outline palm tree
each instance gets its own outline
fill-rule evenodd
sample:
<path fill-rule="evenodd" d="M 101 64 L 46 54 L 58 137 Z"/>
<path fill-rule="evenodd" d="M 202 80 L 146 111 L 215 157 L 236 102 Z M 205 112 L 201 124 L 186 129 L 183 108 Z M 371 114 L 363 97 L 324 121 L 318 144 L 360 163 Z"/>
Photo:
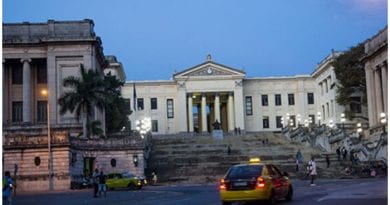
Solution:
<path fill-rule="evenodd" d="M 112 133 L 120 131 L 123 127 L 128 126 L 129 121 L 127 116 L 131 114 L 129 102 L 127 102 L 123 97 L 122 99 L 120 90 L 121 86 L 125 83 L 121 81 L 116 78 L 116 77 L 111 75 L 109 72 L 104 78 L 105 91 L 106 97 L 105 107 L 106 115 L 106 127 L 107 133 Z"/>
<path fill-rule="evenodd" d="M 83 137 L 85 138 L 89 137 L 88 127 L 87 126 L 89 122 L 89 116 L 91 116 L 96 106 L 100 111 L 104 111 L 105 97 L 105 89 L 103 79 L 101 75 L 97 72 L 91 69 L 86 70 L 82 64 L 80 66 L 80 77 L 70 76 L 63 80 L 63 86 L 66 87 L 71 88 L 71 90 L 65 92 L 58 101 L 60 108 L 60 114 L 62 115 L 69 111 L 73 113 L 75 111 L 76 116 L 79 121 L 81 115 L 82 116 L 83 124 Z"/>

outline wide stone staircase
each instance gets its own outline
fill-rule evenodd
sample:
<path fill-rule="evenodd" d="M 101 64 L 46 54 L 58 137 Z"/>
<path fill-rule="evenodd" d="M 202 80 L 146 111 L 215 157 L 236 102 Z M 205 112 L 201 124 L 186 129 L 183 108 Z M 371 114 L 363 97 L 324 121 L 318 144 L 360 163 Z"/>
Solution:
<path fill-rule="evenodd" d="M 309 146 L 304 146 L 297 143 L 289 141 L 279 133 L 265 132 L 260 133 L 235 136 L 232 135 L 226 136 L 222 139 L 215 139 L 210 136 L 185 136 L 175 135 L 153 136 L 152 141 L 152 151 L 151 151 L 147 169 L 150 174 L 153 171 L 157 173 L 159 183 L 171 184 L 205 183 L 216 182 L 225 174 L 229 167 L 233 165 L 247 162 L 252 157 L 260 157 L 263 162 L 268 162 L 277 165 L 284 171 L 288 172 L 291 178 L 303 178 L 306 174 L 306 165 L 312 155 L 314 156 L 317 163 L 317 167 L 318 177 L 323 178 L 338 177 L 344 168 L 337 161 L 337 156 L 332 153 L 324 153 Z M 296 172 L 295 155 L 299 148 L 303 156 L 303 163 L 299 166 L 300 170 Z M 329 168 L 326 167 L 325 154 L 329 154 L 331 164 Z M 228 146 L 230 146 L 231 152 L 228 154 Z"/>

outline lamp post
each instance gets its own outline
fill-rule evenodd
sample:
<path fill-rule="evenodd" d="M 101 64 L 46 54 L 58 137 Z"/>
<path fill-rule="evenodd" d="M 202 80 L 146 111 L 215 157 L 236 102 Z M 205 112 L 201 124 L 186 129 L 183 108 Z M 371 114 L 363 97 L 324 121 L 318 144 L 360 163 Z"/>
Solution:
<path fill-rule="evenodd" d="M 42 95 L 47 97 L 47 129 L 48 151 L 48 170 L 49 190 L 52 191 L 53 189 L 52 169 L 52 160 L 51 145 L 51 141 L 50 124 L 50 111 L 49 94 L 48 90 L 45 89 L 41 91 L 41 93 Z"/>
<path fill-rule="evenodd" d="M 329 127 L 332 128 L 333 128 L 334 124 L 333 125 L 333 120 L 329 120 Z"/>
<path fill-rule="evenodd" d="M 360 138 L 362 131 L 363 131 L 361 123 L 359 123 L 361 122 L 357 123 L 357 136 Z"/>
<path fill-rule="evenodd" d="M 137 120 L 136 123 L 136 130 L 139 131 L 140 134 L 143 139 L 145 135 L 145 134 L 149 132 L 151 128 L 151 119 L 149 118 L 145 118 L 141 120 Z"/>
<path fill-rule="evenodd" d="M 341 119 L 340 120 L 342 125 L 342 129 L 344 132 L 344 123 L 346 119 L 345 118 L 345 113 L 341 113 Z"/>
<path fill-rule="evenodd" d="M 300 125 L 301 119 L 301 115 L 299 114 L 297 114 L 297 116 L 298 128 Z"/>
<path fill-rule="evenodd" d="M 387 125 L 386 113 L 382 112 L 381 114 L 380 112 L 380 121 L 383 126 L 383 133 L 386 133 L 386 123 Z"/>
<path fill-rule="evenodd" d="M 286 113 L 286 121 L 287 127 L 290 127 L 290 114 L 288 113 Z"/>

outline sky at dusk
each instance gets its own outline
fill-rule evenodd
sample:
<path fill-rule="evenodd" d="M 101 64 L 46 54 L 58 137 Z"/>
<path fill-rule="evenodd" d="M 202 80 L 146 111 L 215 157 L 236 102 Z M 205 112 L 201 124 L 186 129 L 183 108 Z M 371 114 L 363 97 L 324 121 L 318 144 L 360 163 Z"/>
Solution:
<path fill-rule="evenodd" d="M 244 70 L 249 77 L 291 76 L 301 74 L 311 74 L 319 62 L 334 50 L 341 51 L 346 50 L 372 37 L 387 25 L 387 0 L 230 0 L 96 0 L 92 1 L 86 0 L 3 0 L 3 23 L 30 22 L 45 22 L 49 19 L 59 20 L 73 20 L 92 19 L 95 24 L 95 32 L 102 40 L 105 55 L 115 55 L 124 66 L 127 80 L 169 80 L 175 71 L 180 71 L 204 62 L 210 53 L 214 61 L 235 68 Z"/>

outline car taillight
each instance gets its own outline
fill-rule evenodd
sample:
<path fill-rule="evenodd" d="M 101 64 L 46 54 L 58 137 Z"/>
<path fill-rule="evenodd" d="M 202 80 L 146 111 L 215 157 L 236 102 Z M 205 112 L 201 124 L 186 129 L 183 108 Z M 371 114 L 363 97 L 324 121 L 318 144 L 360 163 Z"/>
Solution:
<path fill-rule="evenodd" d="M 219 188 L 221 190 L 226 190 L 226 186 L 225 181 L 224 179 L 220 179 L 220 183 Z"/>
<path fill-rule="evenodd" d="M 265 186 L 265 181 L 262 177 L 258 177 L 257 180 L 256 187 L 259 188 L 264 188 Z"/>

